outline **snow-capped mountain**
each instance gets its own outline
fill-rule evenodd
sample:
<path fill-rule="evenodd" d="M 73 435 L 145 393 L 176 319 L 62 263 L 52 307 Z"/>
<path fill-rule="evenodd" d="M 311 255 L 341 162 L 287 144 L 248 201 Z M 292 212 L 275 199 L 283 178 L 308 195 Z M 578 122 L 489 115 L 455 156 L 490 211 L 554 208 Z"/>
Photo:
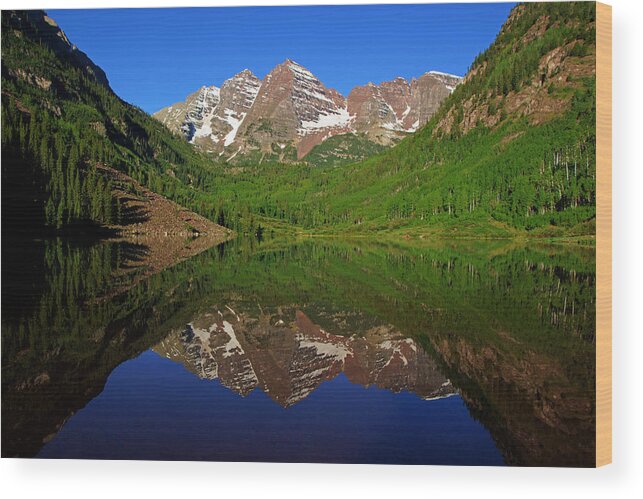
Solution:
<path fill-rule="evenodd" d="M 277 66 L 264 78 L 258 96 L 240 131 L 242 142 L 239 146 L 244 153 L 257 146 L 264 151 L 272 151 L 276 145 L 279 150 L 291 145 L 296 146 L 298 159 L 302 157 L 315 145 L 329 136 L 349 131 L 350 117 L 347 112 L 345 98 L 335 90 L 326 88 L 312 73 L 302 66 L 290 60 L 285 62 Z"/>
<path fill-rule="evenodd" d="M 427 400 L 453 395 L 455 390 L 450 381 L 443 376 L 430 356 L 412 339 L 403 337 L 389 326 L 381 326 L 369 329 L 362 335 L 346 336 L 327 332 L 300 310 L 284 310 L 276 316 L 266 314 L 256 317 L 237 312 L 231 307 L 224 307 L 201 316 L 157 345 L 154 350 L 161 355 L 181 363 L 202 379 L 218 380 L 225 386 L 244 397 L 257 387 L 266 393 L 281 406 L 288 407 L 304 399 L 322 383 L 333 378 L 342 372 L 353 382 L 366 386 L 372 385 L 395 392 L 410 391 Z"/>
<path fill-rule="evenodd" d="M 261 84 L 260 80 L 251 72 L 246 69 L 224 82 L 221 88 L 214 86 L 203 86 L 196 92 L 188 96 L 185 102 L 177 103 L 163 109 L 153 115 L 160 121 L 173 131 L 181 133 L 191 142 L 197 144 L 210 151 L 221 150 L 233 142 L 240 127 L 258 94 Z"/>
<path fill-rule="evenodd" d="M 153 116 L 172 130 L 185 136 L 187 140 L 198 145 L 207 151 L 221 155 L 228 159 L 253 153 L 275 157 L 280 160 L 301 159 L 317 145 L 332 136 L 349 133 L 363 134 L 368 140 L 379 144 L 390 145 L 425 124 L 441 103 L 462 79 L 457 76 L 431 71 L 410 82 L 401 77 L 377 85 L 372 83 L 354 88 L 346 98 L 334 89 L 328 88 L 306 68 L 291 60 L 286 60 L 271 70 L 261 81 L 247 69 L 225 81 L 220 89 L 214 86 L 204 86 L 185 100 L 160 110 Z"/>

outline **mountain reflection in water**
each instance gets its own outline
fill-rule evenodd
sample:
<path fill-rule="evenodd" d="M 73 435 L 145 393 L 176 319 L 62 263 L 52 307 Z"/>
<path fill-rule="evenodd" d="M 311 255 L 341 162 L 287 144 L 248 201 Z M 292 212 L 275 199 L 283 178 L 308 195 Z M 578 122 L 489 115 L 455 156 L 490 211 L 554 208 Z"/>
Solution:
<path fill-rule="evenodd" d="M 595 257 L 593 249 L 538 246 L 513 246 L 503 242 L 405 245 L 317 241 L 295 243 L 236 241 L 220 245 L 164 270 L 137 274 L 129 255 L 141 260 L 147 249 L 122 243 L 83 244 L 59 240 L 16 243 L 12 252 L 3 250 L 2 327 L 2 456 L 302 461 L 593 466 L 594 460 Z"/>
<path fill-rule="evenodd" d="M 333 378 L 343 371 L 351 382 L 366 386 L 372 385 L 395 392 L 410 391 L 425 399 L 429 399 L 452 395 L 454 391 L 450 383 L 437 369 L 435 362 L 410 338 L 404 338 L 390 327 L 383 326 L 370 329 L 362 336 L 345 336 L 329 334 L 309 319 L 303 312 L 298 310 L 292 314 L 264 315 L 257 318 L 235 312 L 230 306 L 206 314 L 187 326 L 186 330 L 162 341 L 154 350 L 160 354 L 183 364 L 202 379 L 219 379 L 223 385 L 243 396 L 258 387 L 281 406 L 288 407 L 304 399 L 323 382 Z"/>

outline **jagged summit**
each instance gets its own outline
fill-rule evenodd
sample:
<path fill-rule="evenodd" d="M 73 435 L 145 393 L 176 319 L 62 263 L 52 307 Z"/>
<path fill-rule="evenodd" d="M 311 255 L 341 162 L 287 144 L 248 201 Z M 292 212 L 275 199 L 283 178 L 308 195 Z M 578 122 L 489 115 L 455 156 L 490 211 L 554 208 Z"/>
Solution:
<path fill-rule="evenodd" d="M 301 68 L 307 70 L 304 66 L 293 60 L 293 59 L 288 58 L 282 62 L 281 65 L 287 66 L 291 67 L 291 69 L 297 68 Z"/>
<path fill-rule="evenodd" d="M 244 68 L 244 69 L 235 75 L 236 77 L 243 76 L 250 76 L 254 77 L 255 76 L 253 72 L 249 69 L 248 68 Z"/>

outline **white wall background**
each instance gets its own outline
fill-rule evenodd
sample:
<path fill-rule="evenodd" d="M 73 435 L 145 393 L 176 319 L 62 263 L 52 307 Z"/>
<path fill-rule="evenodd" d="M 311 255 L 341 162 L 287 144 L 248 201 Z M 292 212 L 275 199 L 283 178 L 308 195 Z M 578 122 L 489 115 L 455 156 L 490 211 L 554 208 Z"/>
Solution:
<path fill-rule="evenodd" d="M 7 498 L 45 497 L 50 498 L 183 498 L 247 497 L 358 498 L 450 497 L 501 498 L 548 498 L 643 497 L 642 385 L 643 327 L 636 313 L 642 306 L 640 254 L 643 250 L 641 200 L 643 162 L 640 154 L 643 137 L 641 98 L 643 91 L 643 3 L 639 0 L 609 0 L 613 6 L 614 62 L 614 161 L 613 174 L 614 279 L 613 283 L 614 391 L 614 464 L 597 470 L 368 466 L 145 462 L 0 460 L 0 493 Z M 36 0 L 0 0 L 1 9 L 20 8 L 150 7 L 182 5 L 179 0 Z M 261 5 L 359 3 L 424 3 L 413 1 L 313 0 L 249 1 L 188 0 L 185 5 Z"/>

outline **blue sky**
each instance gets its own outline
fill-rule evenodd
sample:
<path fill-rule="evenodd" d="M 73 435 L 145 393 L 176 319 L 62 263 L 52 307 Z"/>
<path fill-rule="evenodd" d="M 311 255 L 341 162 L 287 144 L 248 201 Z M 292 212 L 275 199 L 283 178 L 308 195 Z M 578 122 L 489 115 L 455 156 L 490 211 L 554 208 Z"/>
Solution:
<path fill-rule="evenodd" d="M 400 76 L 410 79 L 431 69 L 463 75 L 476 55 L 492 43 L 514 3 L 480 4 L 376 5 L 346 6 L 195 8 L 52 10 L 48 11 L 75 44 L 104 69 L 114 90 L 119 96 L 151 113 L 165 106 L 183 99 L 202 85 L 221 85 L 223 81 L 246 67 L 262 78 L 277 64 L 289 58 L 307 67 L 326 85 L 347 95 L 352 87 L 372 81 L 376 83 Z"/>

